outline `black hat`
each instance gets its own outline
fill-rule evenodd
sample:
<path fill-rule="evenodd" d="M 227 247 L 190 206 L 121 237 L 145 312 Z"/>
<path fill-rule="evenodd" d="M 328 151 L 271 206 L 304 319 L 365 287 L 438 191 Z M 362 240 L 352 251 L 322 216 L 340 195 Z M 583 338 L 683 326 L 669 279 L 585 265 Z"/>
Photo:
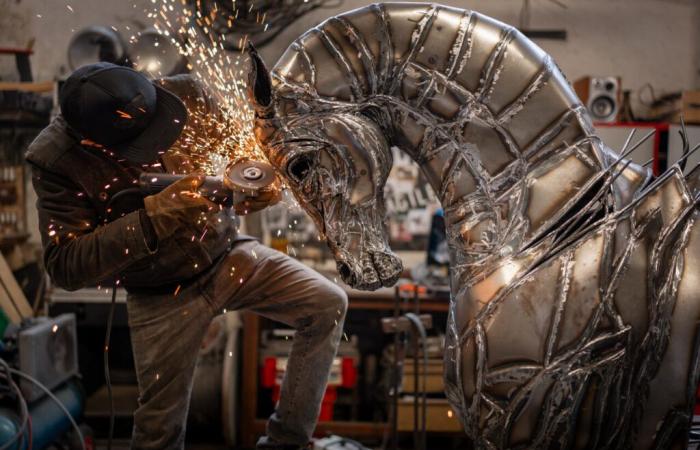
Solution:
<path fill-rule="evenodd" d="M 138 163 L 148 163 L 155 160 L 172 146 L 180 135 L 187 119 L 187 110 L 183 103 L 177 96 L 154 83 L 140 73 L 130 68 L 103 62 L 84 66 L 76 70 L 66 81 L 60 93 L 59 100 L 62 114 L 69 125 L 86 138 L 109 149 L 129 160 Z"/>

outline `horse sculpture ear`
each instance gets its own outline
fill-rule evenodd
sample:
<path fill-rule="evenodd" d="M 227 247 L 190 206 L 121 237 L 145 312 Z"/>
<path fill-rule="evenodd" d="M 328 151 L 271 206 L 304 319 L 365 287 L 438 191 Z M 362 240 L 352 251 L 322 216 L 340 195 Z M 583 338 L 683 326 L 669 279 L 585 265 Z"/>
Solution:
<path fill-rule="evenodd" d="M 248 95 L 250 100 L 253 105 L 257 117 L 262 118 L 270 118 L 274 113 L 272 102 L 272 85 L 269 72 L 260 56 L 251 42 L 248 46 L 248 51 L 251 61 L 250 70 L 248 76 Z"/>

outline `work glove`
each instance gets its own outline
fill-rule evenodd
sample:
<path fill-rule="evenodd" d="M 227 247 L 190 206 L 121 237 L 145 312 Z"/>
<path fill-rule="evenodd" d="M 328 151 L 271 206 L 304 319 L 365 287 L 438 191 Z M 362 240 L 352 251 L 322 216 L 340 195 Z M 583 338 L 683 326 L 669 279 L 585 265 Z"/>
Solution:
<path fill-rule="evenodd" d="M 158 240 L 163 240 L 175 234 L 184 232 L 196 234 L 212 216 L 217 215 L 221 207 L 204 197 L 197 191 L 205 179 L 204 175 L 192 174 L 174 183 L 159 193 L 146 197 L 144 201 L 146 213 L 152 225 Z"/>
<path fill-rule="evenodd" d="M 268 186 L 258 191 L 257 196 L 247 196 L 241 201 L 235 204 L 234 207 L 236 214 L 240 215 L 244 215 L 261 210 L 269 206 L 271 206 L 279 202 L 281 198 L 281 191 L 279 179 L 277 179 Z"/>

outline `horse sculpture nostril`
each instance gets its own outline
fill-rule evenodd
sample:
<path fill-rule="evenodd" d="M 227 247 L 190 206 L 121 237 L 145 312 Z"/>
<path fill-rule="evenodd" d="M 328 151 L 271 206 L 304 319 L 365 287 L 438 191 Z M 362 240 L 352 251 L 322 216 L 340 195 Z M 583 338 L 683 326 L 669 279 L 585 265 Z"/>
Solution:
<path fill-rule="evenodd" d="M 352 272 L 349 265 L 343 262 L 338 262 L 337 267 L 338 272 L 343 280 L 347 282 L 349 281 L 352 276 Z"/>

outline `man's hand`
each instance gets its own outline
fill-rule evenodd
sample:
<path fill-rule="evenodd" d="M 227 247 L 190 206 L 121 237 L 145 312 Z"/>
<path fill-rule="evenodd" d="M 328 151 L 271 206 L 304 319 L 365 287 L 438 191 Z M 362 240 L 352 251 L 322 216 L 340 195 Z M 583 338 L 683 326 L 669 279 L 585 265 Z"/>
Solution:
<path fill-rule="evenodd" d="M 272 184 L 264 189 L 259 191 L 257 196 L 253 197 L 245 197 L 245 199 L 235 205 L 235 212 L 239 215 L 246 215 L 263 209 L 279 202 L 281 198 L 281 190 L 279 180 L 275 180 Z"/>
<path fill-rule="evenodd" d="M 199 193 L 198 189 L 204 181 L 205 176 L 200 174 L 191 174 L 173 184 L 159 193 L 144 198 L 145 208 L 159 241 L 185 229 L 192 232 L 202 228 L 210 216 L 216 214 L 220 211 L 220 206 L 210 201 Z"/>

